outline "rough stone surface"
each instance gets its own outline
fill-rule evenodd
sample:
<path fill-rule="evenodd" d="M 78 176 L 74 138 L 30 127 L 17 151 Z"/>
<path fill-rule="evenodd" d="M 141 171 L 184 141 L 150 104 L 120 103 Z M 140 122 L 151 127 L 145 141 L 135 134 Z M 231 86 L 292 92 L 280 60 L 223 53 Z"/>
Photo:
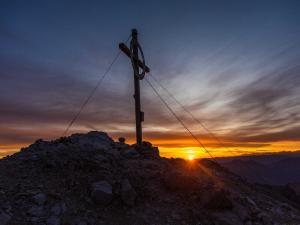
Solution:
<path fill-rule="evenodd" d="M 93 183 L 92 188 L 91 196 L 95 203 L 105 205 L 109 204 L 112 201 L 113 197 L 112 187 L 108 182 L 103 180 L 104 181 L 100 181 Z"/>
<path fill-rule="evenodd" d="M 33 197 L 34 202 L 39 205 L 44 205 L 45 201 L 46 203 L 47 198 L 45 194 L 44 193 L 40 193 L 34 196 Z"/>
<path fill-rule="evenodd" d="M 31 207 L 28 211 L 29 214 L 34 217 L 40 217 L 44 215 L 45 214 L 44 207 L 42 206 L 35 206 Z"/>
<path fill-rule="evenodd" d="M 199 225 L 267 225 L 300 224 L 299 201 L 294 201 L 297 197 L 296 193 L 291 194 L 283 189 L 267 186 L 252 184 L 229 172 L 217 163 L 207 159 L 190 162 L 180 159 L 168 159 L 160 157 L 158 149 L 148 142 L 144 142 L 141 147 L 127 144 L 122 140 L 115 142 L 105 133 L 93 131 L 86 134 L 75 134 L 52 141 L 38 140 L 33 144 L 13 155 L 0 160 L 0 225 L 127 225 L 138 224 L 175 225 L 180 224 Z"/>
<path fill-rule="evenodd" d="M 181 172 L 167 171 L 164 178 L 165 185 L 171 190 L 174 190 L 191 191 L 199 189 L 200 191 L 200 186 L 196 177 L 193 176 L 180 173 Z"/>
<path fill-rule="evenodd" d="M 51 216 L 53 217 L 48 218 L 46 222 L 47 225 L 60 225 L 61 223 L 60 219 L 57 217 Z"/>
<path fill-rule="evenodd" d="M 0 225 L 8 225 L 11 219 L 11 216 L 8 214 L 4 212 L 0 212 Z"/>
<path fill-rule="evenodd" d="M 124 179 L 123 181 L 122 179 L 121 190 L 121 195 L 122 199 L 127 205 L 132 206 L 135 204 L 136 194 L 135 190 L 133 188 L 130 183 L 128 179 Z"/>
<path fill-rule="evenodd" d="M 57 202 L 59 203 L 55 203 L 50 209 L 51 214 L 57 216 L 58 216 L 65 212 L 66 208 L 66 206 L 64 202 Z"/>

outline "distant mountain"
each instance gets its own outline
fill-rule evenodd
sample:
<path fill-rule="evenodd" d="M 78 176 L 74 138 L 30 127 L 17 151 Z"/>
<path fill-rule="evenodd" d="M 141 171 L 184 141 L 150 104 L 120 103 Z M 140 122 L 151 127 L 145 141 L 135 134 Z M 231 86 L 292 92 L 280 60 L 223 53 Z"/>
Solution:
<path fill-rule="evenodd" d="M 295 157 L 297 158 L 287 158 L 271 164 L 272 165 L 269 165 L 270 168 L 269 173 L 270 179 L 272 179 L 274 183 L 281 184 L 285 184 L 289 183 L 300 182 L 300 157 Z"/>
<path fill-rule="evenodd" d="M 275 224 L 300 224 L 300 200 L 298 195 L 289 188 L 252 184 L 231 172 L 215 162 L 207 159 L 190 161 L 186 161 L 182 159 L 169 159 L 160 157 L 158 149 L 145 141 L 141 147 L 126 144 L 124 139 L 119 138 L 119 142 L 113 141 L 105 132 L 93 132 L 85 134 L 76 134 L 51 141 L 38 140 L 33 144 L 17 153 L 0 160 L 0 225 L 110 225 L 155 224 L 160 225 L 169 224 L 212 225 Z M 265 167 L 258 162 L 237 160 L 232 163 L 232 169 L 245 173 L 249 172 L 249 167 L 254 171 L 262 171 Z M 280 165 L 289 165 L 287 161 L 282 161 Z"/>
<path fill-rule="evenodd" d="M 238 157 L 229 159 L 220 159 L 222 165 L 227 168 L 231 171 L 245 178 L 249 181 L 258 183 L 274 185 L 285 185 L 291 183 L 300 182 L 300 158 L 298 152 L 294 154 L 289 154 L 285 153 L 272 155 L 262 156 L 259 157 L 257 156 Z"/>
<path fill-rule="evenodd" d="M 221 164 L 226 168 L 227 168 L 232 172 L 237 174 L 245 178 L 250 182 L 264 183 L 268 183 L 263 176 L 265 173 L 269 168 L 266 166 L 253 160 L 248 160 L 234 159 L 234 160 Z"/>

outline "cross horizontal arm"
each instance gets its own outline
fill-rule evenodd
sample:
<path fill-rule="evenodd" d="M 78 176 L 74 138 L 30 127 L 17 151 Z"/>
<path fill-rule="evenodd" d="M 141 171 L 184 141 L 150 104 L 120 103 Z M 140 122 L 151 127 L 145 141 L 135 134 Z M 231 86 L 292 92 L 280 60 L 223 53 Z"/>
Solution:
<path fill-rule="evenodd" d="M 119 49 L 123 51 L 129 58 L 131 58 L 131 54 L 129 49 L 124 43 L 120 43 L 119 45 Z M 137 60 L 138 64 L 139 67 L 142 68 L 143 68 L 143 63 L 138 59 L 136 59 L 136 57 L 133 58 L 136 60 Z M 149 67 L 147 66 L 145 66 L 145 72 L 149 73 L 150 71 Z"/>

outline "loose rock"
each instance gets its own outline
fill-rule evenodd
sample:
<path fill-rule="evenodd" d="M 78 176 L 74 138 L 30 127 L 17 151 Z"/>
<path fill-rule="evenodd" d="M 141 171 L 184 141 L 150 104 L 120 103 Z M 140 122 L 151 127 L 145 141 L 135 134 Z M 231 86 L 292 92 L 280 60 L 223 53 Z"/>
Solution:
<path fill-rule="evenodd" d="M 44 205 L 46 201 L 47 198 L 45 194 L 44 193 L 40 193 L 34 196 L 33 197 L 34 202 L 39 205 Z"/>
<path fill-rule="evenodd" d="M 57 217 L 51 217 L 47 219 L 46 224 L 49 225 L 60 225 L 61 223 L 60 219 Z"/>
<path fill-rule="evenodd" d="M 1 212 L 0 210 L 0 225 L 8 225 L 11 219 L 11 216 L 8 214 L 4 212 Z"/>
<path fill-rule="evenodd" d="M 107 205 L 108 204 L 112 201 L 113 197 L 112 187 L 107 181 L 103 180 L 104 181 L 100 181 L 93 183 L 92 188 L 91 196 L 95 203 L 103 205 Z"/>
<path fill-rule="evenodd" d="M 122 199 L 127 205 L 132 206 L 135 204 L 136 194 L 135 190 L 133 188 L 130 183 L 128 179 L 126 179 L 122 181 L 121 188 L 121 195 Z"/>

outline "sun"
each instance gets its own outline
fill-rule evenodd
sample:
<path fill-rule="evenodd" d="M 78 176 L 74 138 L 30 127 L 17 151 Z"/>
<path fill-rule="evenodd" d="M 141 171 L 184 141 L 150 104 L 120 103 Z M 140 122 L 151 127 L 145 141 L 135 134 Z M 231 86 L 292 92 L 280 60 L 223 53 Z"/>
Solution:
<path fill-rule="evenodd" d="M 195 152 L 194 151 L 190 149 L 190 150 L 187 151 L 187 159 L 190 161 L 194 160 L 195 154 Z"/>
<path fill-rule="evenodd" d="M 194 161 L 194 156 L 192 155 L 188 155 L 188 160 L 192 161 L 193 159 Z"/>

